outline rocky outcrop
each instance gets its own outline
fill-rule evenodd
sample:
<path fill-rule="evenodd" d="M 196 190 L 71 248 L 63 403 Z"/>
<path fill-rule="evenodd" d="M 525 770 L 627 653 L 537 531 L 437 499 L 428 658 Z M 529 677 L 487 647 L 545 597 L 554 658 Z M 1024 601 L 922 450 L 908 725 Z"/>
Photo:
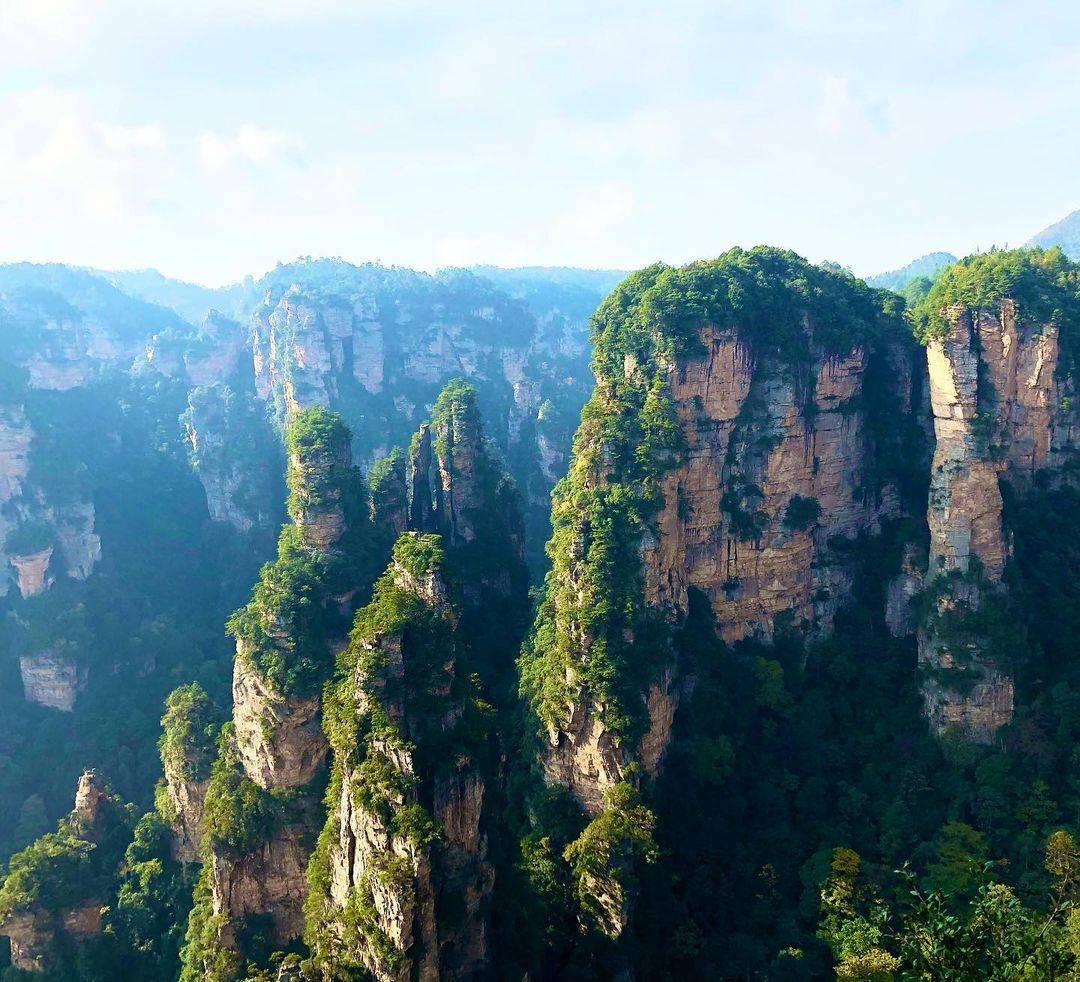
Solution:
<path fill-rule="evenodd" d="M 36 907 L 7 918 L 0 926 L 0 932 L 9 938 L 11 966 L 26 972 L 45 973 L 55 966 L 57 950 L 62 940 L 66 945 L 79 944 L 100 934 L 102 905 L 99 901 L 90 901 L 84 904 L 51 911 Z"/>
<path fill-rule="evenodd" d="M 653 534 L 642 543 L 648 602 L 685 614 L 687 588 L 696 587 L 709 597 L 723 638 L 731 642 L 752 635 L 770 638 L 779 615 L 810 632 L 828 632 L 834 613 L 851 592 L 851 565 L 829 543 L 879 529 L 881 520 L 899 514 L 897 488 L 877 481 L 874 449 L 867 432 L 867 364 L 871 354 L 859 347 L 842 356 L 817 348 L 805 369 L 755 352 L 751 341 L 735 332 L 709 325 L 700 332 L 706 356 L 671 365 L 667 376 L 686 445 L 681 461 L 663 479 L 664 502 Z M 896 404 L 910 401 L 910 376 L 896 378 L 895 391 L 873 395 Z"/>
<path fill-rule="evenodd" d="M 25 697 L 28 701 L 67 712 L 72 711 L 77 697 L 86 684 L 86 675 L 72 655 L 63 652 L 47 649 L 36 653 L 20 655 L 19 662 Z"/>
<path fill-rule="evenodd" d="M 395 562 L 378 587 L 372 605 L 359 613 L 350 648 L 344 653 L 336 694 L 335 770 L 332 786 L 338 790 L 324 836 L 325 850 L 315 857 L 316 880 L 326 885 L 309 914 L 308 940 L 319 959 L 332 952 L 336 963 L 361 967 L 380 980 L 476 978 L 489 964 L 488 907 L 493 878 L 482 821 L 486 785 L 468 743 L 477 694 L 456 673 L 454 653 L 458 614 L 450 607 L 432 536 L 405 535 L 395 550 Z M 386 621 L 384 611 L 405 610 L 404 620 Z"/>
<path fill-rule="evenodd" d="M 174 835 L 172 846 L 172 854 L 177 861 L 183 863 L 199 862 L 202 858 L 201 847 L 206 797 L 210 779 L 197 780 L 190 778 L 184 773 L 171 768 L 166 761 L 164 777 L 164 785 L 170 822 Z"/>
<path fill-rule="evenodd" d="M 208 861 L 213 914 L 226 917 L 229 923 L 242 925 L 250 915 L 266 915 L 270 922 L 269 936 L 272 943 L 282 947 L 299 937 L 303 930 L 303 907 L 307 892 L 306 870 L 310 853 L 310 830 L 305 823 L 291 823 L 278 826 L 272 836 L 240 857 L 225 850 L 211 850 Z M 222 939 L 226 945 L 235 944 L 237 939 L 232 936 Z"/>
<path fill-rule="evenodd" d="M 900 572 L 889 580 L 886 590 L 886 603 L 885 620 L 890 633 L 896 638 L 912 636 L 918 627 L 913 603 L 923 589 L 926 569 L 925 550 L 920 548 L 914 543 L 905 543 L 903 550 Z"/>
<path fill-rule="evenodd" d="M 18 589 L 23 598 L 33 597 L 45 592 L 55 579 L 49 569 L 54 547 L 49 546 L 37 551 L 21 555 L 11 555 L 10 561 L 16 572 Z"/>
<path fill-rule="evenodd" d="M 517 489 L 486 443 L 474 388 L 462 380 L 453 380 L 443 389 L 435 403 L 430 423 L 422 423 L 410 446 L 406 474 L 409 506 L 407 527 L 412 531 L 439 533 L 447 546 L 485 557 L 483 563 L 470 566 L 470 578 L 461 586 L 469 603 L 478 602 L 483 594 L 493 591 L 504 599 L 525 588 L 524 535 Z"/>
<path fill-rule="evenodd" d="M 210 518 L 215 521 L 228 523 L 241 532 L 268 525 L 272 515 L 271 502 L 280 494 L 275 473 L 280 466 L 277 439 L 270 429 L 259 406 L 249 395 L 237 392 L 225 383 L 215 382 L 194 389 L 189 393 L 187 410 L 181 418 L 192 466 L 204 489 Z"/>
<path fill-rule="evenodd" d="M 526 302 L 511 298 L 487 280 L 458 272 L 432 278 L 402 270 L 387 271 L 375 266 L 354 267 L 334 260 L 286 266 L 268 276 L 263 303 L 252 313 L 252 346 L 258 395 L 271 403 L 280 420 L 306 405 L 329 405 L 366 424 L 356 429 L 358 459 L 372 463 L 392 445 L 405 442 L 448 379 L 466 377 L 476 388 L 489 423 L 489 435 L 505 454 L 530 511 L 531 551 L 540 555 L 552 486 L 564 468 L 574 425 L 592 381 L 588 370 L 587 317 L 604 291 L 600 285 L 582 289 L 572 310 L 552 307 L 542 287 L 528 293 Z M 537 448 L 543 431 L 545 466 Z M 538 421 L 544 409 L 547 423 Z"/>
<path fill-rule="evenodd" d="M 120 863 L 128 817 L 118 798 L 111 793 L 94 770 L 87 770 L 79 778 L 73 810 L 49 837 L 47 847 L 40 849 L 40 842 L 23 854 L 14 888 L 10 881 L 4 885 L 5 910 L 0 915 L 0 934 L 10 938 L 11 964 L 15 968 L 34 973 L 52 972 L 58 978 L 72 977 L 73 953 L 79 945 L 101 933 L 105 896 L 96 894 Z M 47 889 L 26 891 L 27 883 L 37 887 L 44 883 Z"/>
<path fill-rule="evenodd" d="M 73 579 L 86 580 L 101 557 L 101 540 L 95 529 L 95 509 L 92 502 L 78 502 L 62 508 L 56 516 L 56 543 L 66 575 Z"/>
<path fill-rule="evenodd" d="M 20 496 L 29 468 L 29 451 L 32 438 L 32 430 L 21 405 L 0 408 L 0 505 Z"/>
<path fill-rule="evenodd" d="M 995 662 L 994 640 L 967 629 L 965 621 L 984 604 L 1000 602 L 1005 590 L 1001 583 L 1011 548 L 1004 520 L 1000 480 L 1022 492 L 1039 470 L 1061 467 L 1077 446 L 1076 416 L 1060 389 L 1071 391 L 1071 381 L 1060 373 L 1058 327 L 1030 321 L 1014 300 L 1004 299 L 994 309 L 982 310 L 959 305 L 946 310 L 947 333 L 928 342 L 927 359 L 936 444 L 933 461 L 927 519 L 930 530 L 930 556 L 927 584 L 934 592 L 934 608 L 920 632 L 920 662 L 924 671 L 923 692 L 931 725 L 937 733 L 953 727 L 984 743 L 992 739 L 996 730 L 1013 718 L 1014 682 Z"/>
<path fill-rule="evenodd" d="M 261 789 L 295 788 L 308 784 L 323 765 L 328 747 L 321 728 L 320 699 L 317 694 L 305 698 L 287 697 L 277 692 L 247 658 L 241 640 L 234 663 L 232 691 L 238 750 L 246 773 Z"/>
<path fill-rule="evenodd" d="M 761 248 L 674 270 L 658 265 L 627 278 L 594 315 L 596 389 L 581 418 L 569 474 L 553 494 L 552 574 L 547 578 L 534 629 L 521 658 L 522 684 L 540 729 L 539 763 L 548 783 L 567 788 L 591 821 L 566 851 L 577 884 L 581 924 L 615 939 L 623 932 L 634 903 L 633 865 L 653 849 L 648 834 L 635 841 L 628 828 L 652 828 L 648 805 L 632 803 L 662 770 L 678 706 L 693 687 L 678 637 L 695 597 L 723 641 L 770 640 L 784 628 L 814 639 L 831 631 L 835 614 L 853 595 L 858 539 L 873 536 L 903 511 L 899 471 L 908 463 L 901 449 L 918 443 L 916 349 L 890 302 L 853 278 L 811 266 L 790 253 Z"/>
<path fill-rule="evenodd" d="M 247 830 L 217 830 L 207 843 L 209 902 L 213 917 L 226 927 L 213 944 L 236 950 L 243 942 L 238 930 L 252 914 L 268 916 L 274 943 L 282 947 L 298 937 L 303 927 L 303 907 L 308 888 L 305 873 L 318 824 L 321 792 L 316 779 L 324 767 L 329 742 L 322 731 L 322 688 L 335 654 L 343 645 L 351 596 L 363 584 L 355 580 L 363 558 L 353 553 L 363 547 L 356 524 L 367 520 L 358 472 L 351 466 L 351 434 L 338 416 L 319 407 L 298 412 L 287 429 L 289 509 L 294 524 L 282 531 L 277 562 L 265 565 L 251 601 L 229 623 L 238 645 L 234 663 L 232 720 L 205 797 L 231 799 L 236 787 L 248 787 L 248 794 L 276 816 L 254 834 Z M 279 814 L 281 801 L 287 801 L 286 815 Z"/>

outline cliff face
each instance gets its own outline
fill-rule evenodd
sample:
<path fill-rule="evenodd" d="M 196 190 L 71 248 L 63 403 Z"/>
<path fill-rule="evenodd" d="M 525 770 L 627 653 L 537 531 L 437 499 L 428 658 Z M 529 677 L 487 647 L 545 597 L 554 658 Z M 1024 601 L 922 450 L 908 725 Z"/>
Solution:
<path fill-rule="evenodd" d="M 754 352 L 751 339 L 710 324 L 699 333 L 705 357 L 675 362 L 667 368 L 667 380 L 686 449 L 663 480 L 663 501 L 653 533 L 642 542 L 648 603 L 686 614 L 688 588 L 696 588 L 708 595 L 723 639 L 732 642 L 751 635 L 771 637 L 778 616 L 786 615 L 794 626 L 815 633 L 828 632 L 834 613 L 851 592 L 851 565 L 828 543 L 838 536 L 848 540 L 880 528 L 880 521 L 900 513 L 897 488 L 880 480 L 867 420 L 870 398 L 866 391 L 870 353 L 860 347 L 839 355 L 814 344 L 812 327 L 808 332 L 812 360 L 802 366 Z M 878 374 L 892 383 L 886 392 L 872 395 L 893 402 L 901 427 L 911 404 L 910 350 L 899 339 L 893 348 L 874 353 L 886 364 L 903 366 L 903 372 Z"/>
<path fill-rule="evenodd" d="M 262 414 L 252 401 L 223 382 L 215 381 L 191 390 L 188 397 L 188 408 L 181 420 L 192 466 L 205 491 L 208 511 L 214 521 L 225 522 L 242 532 L 268 525 L 273 515 L 272 502 L 280 495 L 276 473 L 281 463 L 276 438 Z"/>
<path fill-rule="evenodd" d="M 619 845 L 623 805 L 636 784 L 660 770 L 677 708 L 692 681 L 683 675 L 674 633 L 687 616 L 692 589 L 708 601 L 719 636 L 730 642 L 752 637 L 768 640 L 783 624 L 815 637 L 830 631 L 834 614 L 850 597 L 854 570 L 853 541 L 901 514 L 901 448 L 917 445 L 915 349 L 887 298 L 844 276 L 812 267 L 792 255 L 763 248 L 676 270 L 656 266 L 624 280 L 596 314 L 596 392 L 582 416 L 569 477 L 555 491 L 551 553 L 554 567 L 522 662 L 523 688 L 542 727 L 539 761 L 548 782 L 568 788 L 591 821 L 570 852 L 592 857 L 576 875 L 583 915 L 606 935 L 620 934 L 633 901 L 615 873 L 599 874 L 606 861 L 630 876 L 634 855 L 649 851 L 647 841 Z"/>
<path fill-rule="evenodd" d="M 1040 470 L 1061 468 L 1077 446 L 1077 414 L 1071 407 L 1072 382 L 1061 366 L 1059 330 L 1054 324 L 1035 322 L 1015 300 L 1003 299 L 992 309 L 976 309 L 960 303 L 943 311 L 948 331 L 928 342 L 927 359 L 936 443 L 927 518 L 930 531 L 930 563 L 926 582 L 934 592 L 934 609 L 920 632 L 920 662 L 927 673 L 923 688 L 930 723 L 937 732 L 954 727 L 985 743 L 1013 716 L 1014 686 L 1010 673 L 995 658 L 993 639 L 969 626 L 970 619 L 985 605 L 1000 603 L 1005 591 L 1001 583 L 1012 546 L 1003 516 L 1002 481 L 1021 494 Z"/>
<path fill-rule="evenodd" d="M 233 676 L 233 717 L 236 728 L 238 747 L 245 771 L 252 780 L 263 789 L 300 787 L 309 783 L 322 766 L 328 748 L 321 727 L 319 695 L 301 698 L 283 696 L 270 685 L 245 654 L 240 641 Z"/>
<path fill-rule="evenodd" d="M 372 604 L 358 614 L 351 645 L 341 656 L 333 710 L 334 769 L 331 783 L 333 807 L 313 862 L 313 882 L 321 884 L 309 903 L 307 937 L 318 958 L 332 958 L 338 966 L 360 965 L 378 979 L 475 978 L 488 965 L 488 901 L 494 879 L 481 822 L 486 787 L 477 762 L 478 693 L 457 673 L 457 613 L 449 603 L 438 536 L 406 534 L 398 542 L 392 566 L 380 581 Z"/>
<path fill-rule="evenodd" d="M 411 445 L 406 474 L 407 497 L 409 502 L 408 529 L 415 531 L 439 533 L 469 569 L 462 586 L 468 600 L 475 603 L 483 593 L 493 590 L 504 598 L 524 588 L 524 533 L 517 490 L 486 444 L 474 387 L 460 380 L 451 381 L 441 392 L 433 410 L 431 422 L 422 424 Z"/>
<path fill-rule="evenodd" d="M 19 665 L 26 699 L 41 705 L 69 712 L 73 709 L 77 695 L 85 687 L 86 675 L 72 656 L 61 651 L 44 650 L 20 656 Z"/>
<path fill-rule="evenodd" d="M 326 405 L 367 424 L 357 429 L 355 448 L 362 462 L 369 465 L 415 430 L 444 384 L 453 377 L 467 378 L 475 387 L 493 439 L 505 455 L 530 511 L 530 534 L 543 535 L 550 490 L 565 463 L 572 429 L 591 382 L 588 371 L 587 316 L 602 294 L 600 288 L 562 309 L 533 289 L 525 300 L 513 299 L 487 280 L 456 271 L 432 278 L 406 272 L 319 262 L 283 268 L 267 278 L 264 302 L 252 313 L 252 341 L 257 391 L 281 416 L 307 405 Z M 538 536 L 530 548 L 538 554 L 541 543 Z"/>

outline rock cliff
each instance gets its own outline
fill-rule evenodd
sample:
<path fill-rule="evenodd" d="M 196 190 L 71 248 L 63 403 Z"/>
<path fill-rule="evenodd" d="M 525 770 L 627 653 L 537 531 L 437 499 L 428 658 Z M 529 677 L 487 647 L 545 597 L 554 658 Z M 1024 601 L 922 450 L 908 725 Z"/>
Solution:
<path fill-rule="evenodd" d="M 191 390 L 188 396 L 188 407 L 181 420 L 192 466 L 204 488 L 209 514 L 214 521 L 226 522 L 241 532 L 268 525 L 274 515 L 273 503 L 279 496 L 280 455 L 277 451 L 277 440 L 254 400 L 223 382 L 214 381 Z"/>
<path fill-rule="evenodd" d="M 443 579 L 443 554 L 438 536 L 406 533 L 395 546 L 393 564 L 378 584 L 372 604 L 358 613 L 349 648 L 341 655 L 328 728 L 335 749 L 329 815 L 314 861 L 307 937 L 317 958 L 342 970 L 360 966 L 381 980 L 476 978 L 489 966 L 488 905 L 493 879 L 482 822 L 485 786 L 477 758 L 484 746 L 484 719 L 477 689 L 458 672 L 458 617 Z"/>
<path fill-rule="evenodd" d="M 217 710 L 202 687 L 194 683 L 174 690 L 166 700 L 166 710 L 162 720 L 163 733 L 159 744 L 164 775 L 158 789 L 157 800 L 158 812 L 173 830 L 172 852 L 174 857 L 183 864 L 201 861 L 206 798 L 221 720 Z"/>
<path fill-rule="evenodd" d="M 73 952 L 102 932 L 102 911 L 109 898 L 111 885 L 130 827 L 126 810 L 93 770 L 84 772 L 78 783 L 73 810 L 56 829 L 13 857 L 0 891 L 0 934 L 10 939 L 11 966 L 32 973 L 54 972 L 59 977 L 68 977 Z"/>
<path fill-rule="evenodd" d="M 595 318 L 597 389 L 582 415 L 569 476 L 555 491 L 550 554 L 554 562 L 532 636 L 521 659 L 523 690 L 541 724 L 540 763 L 548 782 L 569 789 L 591 821 L 578 841 L 626 866 L 631 858 L 607 833 L 626 826 L 611 802 L 660 768 L 684 685 L 672 631 L 686 617 L 692 589 L 707 599 L 720 636 L 731 642 L 750 637 L 770 639 L 781 626 L 821 636 L 851 593 L 853 542 L 900 514 L 903 452 L 919 440 L 912 409 L 917 403 L 916 353 L 892 300 L 849 277 L 811 266 L 789 253 L 759 248 L 679 269 L 654 267 L 629 277 L 602 305 Z M 597 875 L 587 870 L 577 877 L 582 909 L 603 933 L 619 935 L 632 899 L 611 882 L 595 893 Z"/>
<path fill-rule="evenodd" d="M 73 709 L 78 693 L 86 686 L 86 671 L 80 668 L 74 656 L 66 652 L 48 649 L 20 656 L 19 663 L 25 697 L 29 701 L 67 712 Z"/>
<path fill-rule="evenodd" d="M 329 746 L 321 728 L 321 688 L 331 670 L 334 652 L 343 646 L 352 594 L 364 587 L 362 552 L 368 513 L 358 472 L 351 466 L 350 435 L 339 416 L 319 407 L 298 412 L 287 429 L 289 511 L 294 523 L 283 530 L 276 562 L 265 566 L 250 603 L 233 617 L 229 626 L 238 643 L 234 666 L 232 722 L 221 738 L 220 752 L 204 794 L 205 811 L 224 817 L 205 831 L 207 894 L 193 914 L 193 934 L 201 940 L 186 953 L 185 973 L 197 976 L 213 948 L 242 949 L 245 927 L 255 915 L 268 917 L 273 943 L 282 947 L 299 937 L 303 926 L 302 905 L 307 894 L 306 867 L 319 817 L 319 780 Z"/>
<path fill-rule="evenodd" d="M 919 632 L 919 652 L 927 714 L 936 732 L 957 729 L 984 743 L 1013 717 L 1014 681 L 994 614 L 1007 606 L 1007 591 L 1002 582 L 1012 550 L 1004 509 L 1001 485 L 1008 484 L 1014 494 L 1023 494 L 1040 472 L 1058 476 L 1076 451 L 1078 436 L 1070 360 L 1062 357 L 1062 311 L 1069 298 L 1043 255 L 1003 253 L 969 259 L 950 270 L 924 303 L 923 314 L 935 441 L 927 519 L 930 531 L 930 557 L 926 580 L 929 608 Z M 1011 274 L 1013 259 L 1032 275 L 1026 290 L 1017 282 L 997 293 L 986 293 L 983 278 L 989 271 Z"/>

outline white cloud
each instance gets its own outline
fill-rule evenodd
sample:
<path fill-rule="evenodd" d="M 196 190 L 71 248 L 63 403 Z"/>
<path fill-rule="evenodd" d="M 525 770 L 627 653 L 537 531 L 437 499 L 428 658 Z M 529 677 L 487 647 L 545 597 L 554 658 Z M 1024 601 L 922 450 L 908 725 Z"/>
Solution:
<path fill-rule="evenodd" d="M 164 129 L 159 123 L 124 125 L 93 119 L 86 101 L 77 94 L 61 90 L 29 90 L 0 102 L 3 138 L 0 142 L 0 186 L 10 191 L 3 201 L 7 222 L 24 215 L 23 229 L 56 219 L 62 227 L 74 217 L 83 216 L 97 222 L 132 220 L 152 208 L 162 194 L 162 184 L 169 171 L 168 145 Z"/>
<path fill-rule="evenodd" d="M 199 157 L 205 171 L 212 174 L 224 171 L 238 164 L 259 166 L 283 160 L 297 160 L 304 147 L 301 142 L 280 131 L 261 127 L 250 123 L 240 125 L 231 137 L 208 131 L 201 134 L 198 140 Z"/>
<path fill-rule="evenodd" d="M 8 64 L 35 64 L 62 59 L 85 46 L 93 33 L 98 15 L 103 6 L 102 0 L 0 0 L 0 47 Z"/>

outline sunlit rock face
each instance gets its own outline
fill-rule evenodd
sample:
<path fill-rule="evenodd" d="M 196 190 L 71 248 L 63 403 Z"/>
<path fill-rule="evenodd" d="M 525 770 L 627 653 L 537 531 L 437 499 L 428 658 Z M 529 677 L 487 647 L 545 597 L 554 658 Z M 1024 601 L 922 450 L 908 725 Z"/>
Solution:
<path fill-rule="evenodd" d="M 957 628 L 964 615 L 1002 593 L 1001 581 L 1010 552 L 1010 541 L 1003 517 L 1002 480 L 1022 492 L 1039 471 L 1060 466 L 1077 445 L 1077 413 L 1071 406 L 1072 382 L 1059 371 L 1059 335 L 1056 326 L 1029 322 L 1012 300 L 1003 300 L 997 311 L 975 310 L 960 306 L 947 311 L 949 334 L 927 344 L 927 360 L 935 439 L 927 520 L 930 531 L 929 587 L 937 580 L 937 607 L 931 622 L 920 631 L 920 661 L 927 673 L 923 688 L 929 720 L 935 730 L 958 729 L 979 742 L 989 742 L 999 727 L 1013 718 L 1014 681 L 995 664 L 988 640 Z M 966 676 L 963 686 L 950 681 L 961 674 Z"/>
<path fill-rule="evenodd" d="M 795 370 L 773 359 L 758 357 L 737 332 L 707 327 L 701 333 L 706 356 L 671 366 L 669 380 L 687 447 L 683 460 L 664 477 L 664 500 L 655 535 L 643 543 L 648 601 L 685 612 L 687 588 L 697 587 L 710 598 L 722 636 L 731 642 L 752 635 L 770 637 L 781 613 L 812 632 L 828 632 L 833 615 L 851 593 L 851 563 L 828 545 L 837 535 L 848 540 L 879 529 L 881 521 L 900 514 L 897 488 L 874 483 L 874 448 L 867 431 L 865 388 L 869 355 L 860 348 L 840 357 L 819 349 L 810 364 Z M 897 351 L 895 361 L 908 370 L 890 373 L 893 405 L 910 407 L 912 379 L 905 353 Z"/>
<path fill-rule="evenodd" d="M 327 821 L 329 850 L 324 862 L 328 885 L 312 942 L 319 951 L 333 950 L 345 964 L 360 966 L 383 982 L 420 978 L 471 979 L 490 973 L 490 902 L 494 879 L 483 812 L 487 789 L 477 761 L 464 749 L 457 751 L 452 761 L 431 773 L 431 757 L 392 733 L 375 736 L 365 750 L 365 760 L 336 759 L 332 786 L 340 788 Z M 341 678 L 338 700 L 363 715 L 374 710 L 391 720 L 395 734 L 408 735 L 437 731 L 428 741 L 461 741 L 455 730 L 467 709 L 459 695 L 452 641 L 459 620 L 439 569 L 411 570 L 396 562 L 389 569 L 398 602 L 421 605 L 408 624 L 397 630 L 356 630 L 349 649 L 356 657 L 354 675 Z M 429 816 L 441 833 L 433 839 L 412 829 L 406 819 L 417 812 Z M 424 649 L 436 635 L 449 643 L 439 664 L 429 666 L 430 652 Z M 359 934 L 349 924 L 354 909 L 369 910 L 367 929 Z M 371 782 L 374 765 L 390 777 L 385 786 Z M 422 797 L 430 802 L 430 814 L 420 803 Z M 415 702 L 421 692 L 426 709 Z M 435 712 L 435 720 L 419 715 Z"/>

